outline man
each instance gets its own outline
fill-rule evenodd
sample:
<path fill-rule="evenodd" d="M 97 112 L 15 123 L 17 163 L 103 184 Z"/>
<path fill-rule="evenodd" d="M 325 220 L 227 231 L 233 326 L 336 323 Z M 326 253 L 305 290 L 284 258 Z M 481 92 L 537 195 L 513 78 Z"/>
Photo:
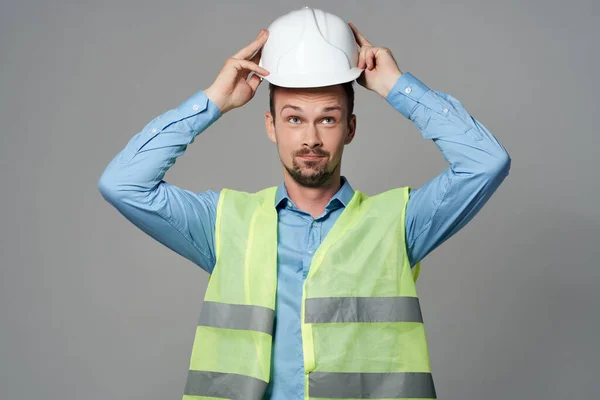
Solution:
<path fill-rule="evenodd" d="M 375 92 L 416 125 L 426 139 L 433 139 L 450 164 L 449 168 L 417 190 L 398 188 L 370 198 L 351 188 L 349 180 L 341 175 L 342 152 L 355 136 L 357 118 L 352 112 L 354 94 L 351 79 L 334 85 L 274 86 L 277 77 L 271 77 L 271 110 L 264 115 L 268 137 L 276 144 L 282 165 L 283 184 L 252 194 L 228 190 L 196 193 L 173 186 L 161 179 L 190 143 L 222 115 L 251 101 L 263 79 L 270 77 L 268 57 L 261 58 L 267 39 L 280 34 L 275 23 L 248 45 L 228 59 L 212 85 L 146 125 L 109 164 L 98 184 L 103 197 L 140 229 L 211 274 L 193 349 L 184 399 L 220 398 L 271 399 L 345 398 L 436 398 L 415 285 L 420 261 L 473 218 L 508 174 L 511 161 L 505 149 L 479 121 L 471 117 L 456 98 L 429 88 L 410 73 L 402 73 L 389 49 L 372 45 L 351 23 L 349 31 L 360 47 L 354 67 L 359 69 L 358 84 Z M 322 11 L 306 9 L 311 18 Z"/>

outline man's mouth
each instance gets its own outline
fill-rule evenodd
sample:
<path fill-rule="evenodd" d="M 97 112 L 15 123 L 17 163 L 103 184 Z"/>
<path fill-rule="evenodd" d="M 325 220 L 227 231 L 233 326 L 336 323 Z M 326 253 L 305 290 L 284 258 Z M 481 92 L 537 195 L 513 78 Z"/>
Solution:
<path fill-rule="evenodd" d="M 304 155 L 300 156 L 301 158 L 310 159 L 317 159 L 322 158 L 325 156 L 321 156 L 312 154 L 307 154 L 309 155 Z"/>

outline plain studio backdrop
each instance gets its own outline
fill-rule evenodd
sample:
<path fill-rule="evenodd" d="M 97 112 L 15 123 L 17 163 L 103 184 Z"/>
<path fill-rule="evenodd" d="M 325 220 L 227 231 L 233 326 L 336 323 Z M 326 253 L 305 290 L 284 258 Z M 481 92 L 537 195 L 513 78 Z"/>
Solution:
<path fill-rule="evenodd" d="M 195 330 L 209 274 L 143 233 L 108 204 L 98 191 L 98 179 L 109 162 L 148 122 L 212 83 L 223 63 L 280 15 L 307 4 L 351 20 L 375 46 L 390 47 L 403 72 L 410 72 L 431 88 L 453 95 L 500 140 L 512 158 L 511 172 L 492 198 L 468 225 L 424 259 L 418 284 L 429 342 L 434 380 L 441 400 L 598 398 L 598 376 L 600 313 L 600 187 L 596 160 L 599 144 L 598 120 L 600 7 L 596 0 L 418 1 L 236 1 L 16 1 L 0 4 L 0 176 L 2 184 L 0 202 L 0 399 L 33 399 L 181 399 Z M 268 108 L 268 85 L 264 81 L 254 99 L 245 107 L 229 112 L 199 136 L 165 176 L 166 181 L 196 192 L 225 187 L 253 191 L 281 183 L 282 173 L 276 150 L 264 131 L 264 113 Z M 417 189 L 449 166 L 433 141 L 423 139 L 417 128 L 376 94 L 356 85 L 357 136 L 345 151 L 342 172 L 355 188 L 371 195 L 405 184 Z"/>

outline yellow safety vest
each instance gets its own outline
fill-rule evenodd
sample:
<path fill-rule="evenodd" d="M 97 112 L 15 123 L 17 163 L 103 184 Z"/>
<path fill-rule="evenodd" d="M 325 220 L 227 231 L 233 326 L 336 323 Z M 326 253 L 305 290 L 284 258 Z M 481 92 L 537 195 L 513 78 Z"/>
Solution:
<path fill-rule="evenodd" d="M 405 213 L 409 189 L 403 186 L 371 197 L 357 191 L 315 253 L 303 286 L 301 322 L 305 375 L 305 400 L 378 398 L 383 399 L 436 399 L 424 326 L 415 283 L 418 277 L 420 263 L 411 268 L 405 246 Z M 277 281 L 277 238 L 278 216 L 275 206 L 276 186 L 252 194 L 228 189 L 222 190 L 218 204 L 215 230 L 216 264 L 210 277 L 195 336 L 183 400 L 212 399 L 261 400 L 269 381 Z"/>

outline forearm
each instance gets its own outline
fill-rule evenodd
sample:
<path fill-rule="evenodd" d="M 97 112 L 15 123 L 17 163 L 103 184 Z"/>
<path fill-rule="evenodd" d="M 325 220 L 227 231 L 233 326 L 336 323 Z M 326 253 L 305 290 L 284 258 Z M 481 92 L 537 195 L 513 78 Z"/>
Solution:
<path fill-rule="evenodd" d="M 214 252 L 214 221 L 218 193 L 210 191 L 198 193 L 183 189 L 165 182 L 163 178 L 166 172 L 184 152 L 188 144 L 192 143 L 195 137 L 206 129 L 221 115 L 215 105 L 210 102 L 202 92 L 198 92 L 175 109 L 169 110 L 146 125 L 143 130 L 132 138 L 127 145 L 107 166 L 98 183 L 102 196 L 126 218 L 144 232 L 169 248 L 211 273 L 215 261 Z"/>
<path fill-rule="evenodd" d="M 448 168 L 417 190 L 411 191 L 407 211 L 406 226 L 409 257 L 414 265 L 469 222 L 483 206 L 507 176 L 510 168 L 510 157 L 502 145 L 478 120 L 471 116 L 459 101 L 449 94 L 432 90 L 413 76 L 405 73 L 399 79 L 386 99 L 397 110 L 414 123 L 425 139 L 432 139 L 449 164 Z"/>
<path fill-rule="evenodd" d="M 166 112 L 151 121 L 137 134 L 131 138 L 123 150 L 118 153 L 105 169 L 99 181 L 100 191 L 109 192 L 111 196 L 126 196 L 133 193 L 146 193 L 155 190 L 167 171 L 185 151 L 188 144 L 193 143 L 195 137 L 206 129 L 221 116 L 219 109 L 208 98 L 203 91 L 199 91 L 176 108 Z"/>

